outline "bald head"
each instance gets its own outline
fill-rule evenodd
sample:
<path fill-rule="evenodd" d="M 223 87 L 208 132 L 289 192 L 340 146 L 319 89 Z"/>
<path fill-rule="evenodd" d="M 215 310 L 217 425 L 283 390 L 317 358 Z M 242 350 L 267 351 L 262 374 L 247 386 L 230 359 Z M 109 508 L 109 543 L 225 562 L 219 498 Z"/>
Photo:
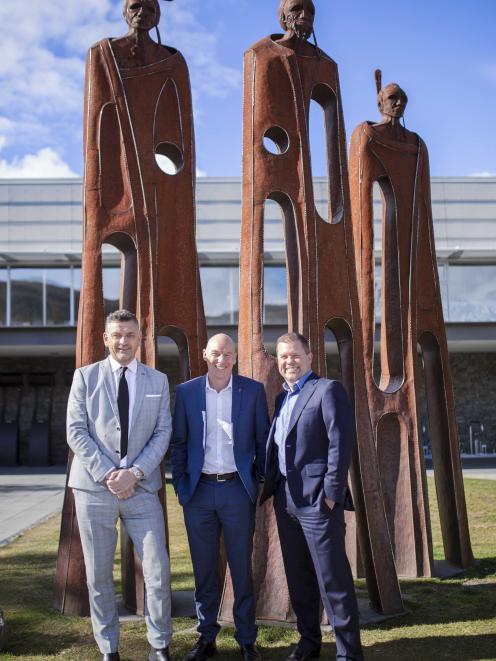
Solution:
<path fill-rule="evenodd" d="M 236 362 L 236 353 L 234 341 L 229 335 L 221 333 L 215 335 L 208 341 L 207 346 L 203 351 L 203 358 L 207 364 L 208 372 L 208 379 L 211 387 L 219 391 L 227 386 L 231 378 L 233 368 Z"/>

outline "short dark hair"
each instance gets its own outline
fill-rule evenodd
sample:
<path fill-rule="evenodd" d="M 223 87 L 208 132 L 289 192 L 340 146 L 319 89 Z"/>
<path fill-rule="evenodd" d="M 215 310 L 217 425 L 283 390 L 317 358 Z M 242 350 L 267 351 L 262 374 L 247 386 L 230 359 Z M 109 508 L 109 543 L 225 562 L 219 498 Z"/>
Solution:
<path fill-rule="evenodd" d="M 123 309 L 119 309 L 110 313 L 106 318 L 105 326 L 106 330 L 110 324 L 114 322 L 126 322 L 133 321 L 139 328 L 140 326 L 139 322 L 135 314 L 127 310 Z"/>
<path fill-rule="evenodd" d="M 276 352 L 277 350 L 277 346 L 281 343 L 300 342 L 302 345 L 306 354 L 311 353 L 310 345 L 308 339 L 300 333 L 294 332 L 286 333 L 280 336 L 276 341 Z"/>

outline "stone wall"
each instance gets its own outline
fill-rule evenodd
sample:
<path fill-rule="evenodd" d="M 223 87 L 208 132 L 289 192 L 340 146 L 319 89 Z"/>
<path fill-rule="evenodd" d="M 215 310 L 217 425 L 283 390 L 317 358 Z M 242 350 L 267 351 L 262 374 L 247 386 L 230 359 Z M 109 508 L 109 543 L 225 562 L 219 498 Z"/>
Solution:
<path fill-rule="evenodd" d="M 472 421 L 480 421 L 484 427 L 484 432 L 480 436 L 481 443 L 486 444 L 488 451 L 496 452 L 496 353 L 452 353 L 450 357 L 450 364 L 453 380 L 456 416 L 460 441 L 464 450 L 468 452 L 469 444 L 469 428 Z M 336 354 L 328 356 L 327 366 L 329 378 L 340 378 L 339 358 Z M 419 392 L 422 423 L 427 424 L 427 416 L 423 382 L 421 382 Z M 379 359 L 376 355 L 376 374 L 380 373 Z"/>

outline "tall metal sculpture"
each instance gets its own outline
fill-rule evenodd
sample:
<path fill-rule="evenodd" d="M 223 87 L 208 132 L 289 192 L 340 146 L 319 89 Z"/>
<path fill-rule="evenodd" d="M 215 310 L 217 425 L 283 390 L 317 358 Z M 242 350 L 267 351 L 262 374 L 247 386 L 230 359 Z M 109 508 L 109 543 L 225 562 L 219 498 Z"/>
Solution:
<path fill-rule="evenodd" d="M 315 372 L 326 374 L 326 361 L 324 336 L 326 327 L 332 330 L 338 342 L 343 382 L 355 407 L 357 443 L 352 469 L 352 482 L 360 552 L 373 605 L 384 613 L 398 613 L 403 609 L 387 527 L 366 392 L 354 257 L 346 155 L 346 144 L 337 65 L 327 54 L 307 41 L 313 30 L 315 8 L 311 0 L 284 0 L 279 4 L 280 21 L 285 33 L 265 37 L 246 52 L 244 63 L 243 194 L 240 268 L 239 368 L 241 373 L 264 382 L 271 408 L 282 384 L 274 360 L 264 347 L 263 324 L 264 246 L 264 210 L 267 199 L 277 202 L 282 209 L 287 262 L 289 329 L 299 331 L 309 338 L 313 354 Z M 283 621 L 293 619 L 285 578 L 272 503 L 270 502 L 258 511 L 253 565 L 258 618 Z M 321 218 L 315 207 L 308 128 L 310 103 L 313 98 L 324 112 L 329 182 L 329 217 Z M 232 588 L 227 580 L 222 607 L 222 618 L 229 619 L 232 606 Z M 357 567 L 356 538 L 347 543 L 352 567 Z M 264 147 L 264 139 L 270 139 L 278 148 L 272 154 Z"/>
<path fill-rule="evenodd" d="M 366 381 L 389 529 L 391 533 L 397 570 L 403 576 L 432 576 L 433 561 L 425 470 L 420 429 L 419 388 L 422 376 L 418 358 L 418 345 L 422 353 L 432 455 L 445 555 L 449 563 L 465 568 L 473 562 L 469 536 L 447 346 L 438 277 L 431 208 L 429 163 L 426 146 L 419 136 L 407 130 L 400 122 L 407 103 L 407 96 L 397 84 L 391 84 L 381 89 L 381 75 L 379 70 L 376 74 L 379 108 L 383 119 L 378 123 L 364 122 L 355 129 L 351 141 L 350 174 L 356 258 L 362 320 Z M 380 356 L 380 376 L 374 376 L 375 295 L 375 278 L 373 208 L 373 186 L 376 181 L 380 187 L 383 203 L 382 232 L 382 294 Z"/>
<path fill-rule="evenodd" d="M 157 360 L 157 336 L 166 334 L 176 342 L 180 353 L 181 376 L 185 379 L 203 372 L 202 349 L 206 344 L 206 332 L 195 238 L 195 155 L 191 96 L 188 69 L 183 56 L 175 49 L 161 45 L 158 27 L 161 11 L 157 0 L 125 0 L 123 13 L 130 30 L 125 37 L 100 41 L 90 48 L 87 59 L 84 134 L 85 157 L 82 286 L 78 321 L 77 366 L 85 365 L 103 358 L 104 303 L 102 277 L 102 244 L 111 244 L 121 251 L 121 306 L 137 313 L 142 329 L 141 361 L 154 368 Z M 83 558 L 71 490 L 66 488 L 56 576 L 56 608 L 67 614 L 82 614 L 88 611 Z M 129 540 L 125 534 L 122 547 L 124 603 L 142 612 L 145 588 Z M 167 174 L 158 165 L 162 156 L 168 160 Z M 150 38 L 149 30 L 157 28 L 158 44 Z"/>

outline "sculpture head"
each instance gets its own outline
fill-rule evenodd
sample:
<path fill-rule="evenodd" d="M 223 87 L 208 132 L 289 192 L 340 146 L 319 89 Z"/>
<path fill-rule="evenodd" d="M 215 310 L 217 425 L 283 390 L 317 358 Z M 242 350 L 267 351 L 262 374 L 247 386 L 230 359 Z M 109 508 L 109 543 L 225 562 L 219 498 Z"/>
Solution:
<path fill-rule="evenodd" d="M 158 0 L 124 0 L 123 13 L 124 18 L 131 31 L 149 31 L 158 26 L 161 14 L 160 8 Z"/>
<path fill-rule="evenodd" d="M 408 98 L 406 94 L 399 85 L 395 83 L 391 83 L 379 90 L 377 101 L 379 110 L 384 119 L 390 119 L 399 120 L 404 114 L 408 102 Z"/>
<path fill-rule="evenodd" d="M 278 12 L 280 24 L 288 37 L 295 36 L 298 40 L 305 41 L 312 35 L 315 16 L 315 7 L 312 0 L 281 0 Z"/>

